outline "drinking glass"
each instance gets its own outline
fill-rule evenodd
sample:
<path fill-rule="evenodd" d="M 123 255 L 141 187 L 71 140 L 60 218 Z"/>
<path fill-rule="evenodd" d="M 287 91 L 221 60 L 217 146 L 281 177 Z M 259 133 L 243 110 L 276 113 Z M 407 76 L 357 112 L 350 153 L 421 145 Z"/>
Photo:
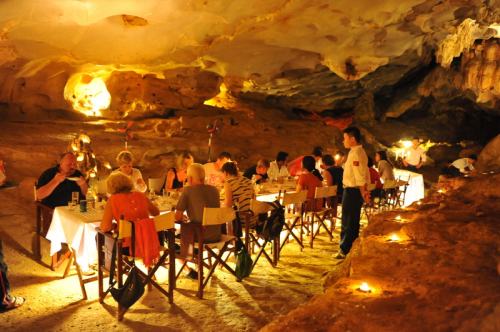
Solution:
<path fill-rule="evenodd" d="M 72 192 L 72 201 L 75 205 L 76 206 L 79 202 L 79 192 Z"/>

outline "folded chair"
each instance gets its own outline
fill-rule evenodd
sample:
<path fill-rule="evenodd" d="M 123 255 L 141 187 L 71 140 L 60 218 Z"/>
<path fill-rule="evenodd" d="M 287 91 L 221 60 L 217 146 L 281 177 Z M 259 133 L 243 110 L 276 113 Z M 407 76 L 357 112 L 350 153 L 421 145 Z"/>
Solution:
<path fill-rule="evenodd" d="M 154 234 L 147 235 L 157 239 L 157 232 L 167 230 L 168 244 L 168 248 L 161 246 L 158 247 L 158 251 L 161 255 L 157 262 L 147 268 L 148 272 L 147 274 L 139 270 L 139 274 L 143 279 L 144 284 L 151 290 L 153 286 L 168 298 L 169 303 L 173 303 L 173 291 L 175 287 L 175 225 L 174 216 L 175 212 L 172 211 L 153 218 L 155 227 Z M 123 283 L 123 275 L 129 271 L 132 265 L 131 258 L 122 254 L 124 239 L 132 236 L 132 227 L 131 222 L 121 220 L 118 233 L 103 233 L 100 228 L 96 228 L 97 233 L 98 259 L 98 276 L 99 302 L 103 303 L 105 297 L 109 291 L 104 289 L 104 278 L 110 276 L 111 262 L 113 246 L 116 239 L 116 270 L 115 272 L 118 288 L 122 287 Z M 166 290 L 155 281 L 154 275 L 160 266 L 166 266 L 168 269 L 168 290 Z M 126 310 L 118 304 L 118 319 L 121 320 Z M 144 222 L 148 220 L 142 220 L 135 223 Z M 137 260 L 142 258 L 136 257 Z M 138 242 L 136 239 L 136 246 Z"/>
<path fill-rule="evenodd" d="M 204 232 L 207 226 L 218 225 L 224 225 L 233 221 L 236 217 L 235 211 L 231 207 L 211 208 L 205 207 L 203 217 L 202 224 L 190 223 L 182 223 L 180 231 L 180 254 L 176 257 L 184 262 L 175 278 L 179 277 L 182 271 L 188 262 L 198 265 L 198 284 L 197 297 L 203 299 L 203 291 L 214 272 L 216 267 L 220 265 L 227 269 L 232 275 L 236 277 L 234 270 L 223 260 L 223 255 L 231 248 L 234 252 L 236 258 L 236 246 L 234 242 L 237 237 L 229 235 L 222 234 L 219 242 L 213 243 L 205 243 L 204 238 Z M 208 272 L 205 276 L 204 268 L 208 268 Z M 195 241 L 195 234 L 197 234 L 197 241 Z"/>
<path fill-rule="evenodd" d="M 151 176 L 148 180 L 148 186 L 149 190 L 153 189 L 157 195 L 162 194 L 162 190 L 165 184 L 165 177 L 155 178 L 151 178 Z"/>
<path fill-rule="evenodd" d="M 336 219 L 340 219 L 333 211 L 332 207 L 324 207 L 317 211 L 316 210 L 316 203 L 319 199 L 322 201 L 326 199 L 328 201 L 330 197 L 332 201 L 336 195 L 337 191 L 337 186 L 327 186 L 325 187 L 317 187 L 315 193 L 314 198 L 312 198 L 312 204 L 313 210 L 306 213 L 307 220 L 311 220 L 308 223 L 309 227 L 310 243 L 310 248 L 313 248 L 313 244 L 314 240 L 319 233 L 322 227 L 326 231 L 331 240 L 333 240 L 333 235 L 332 233 Z M 327 217 L 331 217 L 331 222 L 332 230 L 329 229 L 326 223 Z M 315 222 L 317 222 L 317 227 L 315 230 Z"/>
<path fill-rule="evenodd" d="M 47 206 L 38 201 L 36 194 L 36 184 L 35 182 L 34 193 L 35 198 L 34 202 L 36 210 L 36 233 L 34 234 L 34 238 L 32 242 L 32 249 L 36 259 L 40 261 L 42 260 L 42 251 L 41 240 L 42 238 L 49 242 L 50 242 L 46 237 L 49 228 L 52 220 L 54 209 Z M 59 254 L 55 253 L 52 257 L 51 264 L 51 269 L 54 271 L 58 269 L 71 254 L 68 250 L 61 258 L 58 258 Z M 49 246 L 46 250 L 50 250 Z"/>
<path fill-rule="evenodd" d="M 305 209 L 305 205 L 307 201 L 307 191 L 302 191 L 298 193 L 283 193 L 283 204 L 282 204 L 285 208 L 285 225 L 286 233 L 284 239 L 281 243 L 280 248 L 280 252 L 284 245 L 289 242 L 290 236 L 296 240 L 298 245 L 301 247 L 301 252 L 304 248 L 303 241 L 303 233 L 302 229 L 303 225 L 303 216 Z M 298 236 L 293 231 L 298 228 L 299 229 Z"/>

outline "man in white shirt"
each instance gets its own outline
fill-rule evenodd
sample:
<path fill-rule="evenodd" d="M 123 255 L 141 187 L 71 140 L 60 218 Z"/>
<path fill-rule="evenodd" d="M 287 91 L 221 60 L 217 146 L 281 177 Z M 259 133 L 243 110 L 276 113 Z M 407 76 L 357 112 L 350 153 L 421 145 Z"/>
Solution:
<path fill-rule="evenodd" d="M 451 167 L 451 176 L 454 177 L 458 177 L 461 173 L 468 174 L 476 171 L 473 165 L 477 160 L 477 156 L 475 155 L 471 155 L 467 158 L 461 158 L 453 162 Z M 468 168 L 468 170 L 465 169 Z"/>
<path fill-rule="evenodd" d="M 403 161 L 405 169 L 414 172 L 418 173 L 418 171 L 426 161 L 426 156 L 425 152 L 419 145 L 419 138 L 415 136 L 412 140 L 412 146 L 406 149 L 405 149 Z"/>
<path fill-rule="evenodd" d="M 218 187 L 222 186 L 224 182 L 223 176 L 220 170 L 223 165 L 231 159 L 231 155 L 227 152 L 222 152 L 218 157 L 216 162 L 208 163 L 203 165 L 205 170 L 205 184 L 206 184 Z"/>
<path fill-rule="evenodd" d="M 288 177 L 289 175 L 288 170 L 286 165 L 288 161 L 288 158 L 289 154 L 285 152 L 281 151 L 280 151 L 277 156 L 275 161 L 270 162 L 270 167 L 267 172 L 268 176 L 271 181 L 275 181 L 280 177 Z"/>
<path fill-rule="evenodd" d="M 347 157 L 344 169 L 343 180 L 343 184 L 344 188 L 342 206 L 342 222 L 340 246 L 340 250 L 334 257 L 338 259 L 343 259 L 350 251 L 353 243 L 359 235 L 361 211 L 363 201 L 369 203 L 370 199 L 370 192 L 366 190 L 366 185 L 369 181 L 368 159 L 366 153 L 360 144 L 361 135 L 358 127 L 350 127 L 344 130 L 344 144 L 345 148 L 351 149 Z"/>

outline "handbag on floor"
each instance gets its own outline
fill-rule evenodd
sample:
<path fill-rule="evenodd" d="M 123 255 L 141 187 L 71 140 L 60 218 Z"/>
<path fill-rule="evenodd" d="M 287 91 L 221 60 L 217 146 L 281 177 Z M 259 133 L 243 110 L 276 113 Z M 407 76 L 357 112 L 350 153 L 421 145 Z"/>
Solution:
<path fill-rule="evenodd" d="M 236 261 L 235 274 L 237 278 L 241 279 L 249 277 L 252 269 L 253 261 L 245 246 L 241 240 L 242 232 L 241 223 L 238 211 L 236 211 L 236 218 L 238 226 L 237 236 L 238 246 L 241 248 L 236 257 Z M 236 206 L 233 206 L 233 209 L 237 210 Z"/>
<path fill-rule="evenodd" d="M 138 269 L 135 264 L 135 226 L 134 222 L 131 222 L 132 226 L 132 234 L 131 245 L 133 258 L 132 261 L 132 267 L 125 282 L 122 287 L 118 288 L 113 287 L 116 282 L 114 279 L 114 275 L 116 260 L 116 239 L 113 246 L 112 259 L 111 263 L 110 276 L 109 280 L 110 282 L 109 290 L 115 300 L 123 307 L 129 309 L 144 293 L 145 287 L 142 278 L 138 272 Z"/>

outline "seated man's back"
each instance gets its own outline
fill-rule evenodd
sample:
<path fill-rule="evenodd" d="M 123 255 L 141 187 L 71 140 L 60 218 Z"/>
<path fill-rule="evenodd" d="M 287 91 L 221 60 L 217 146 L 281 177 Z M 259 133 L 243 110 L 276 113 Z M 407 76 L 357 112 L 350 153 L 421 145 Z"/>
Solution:
<path fill-rule="evenodd" d="M 210 185 L 206 185 L 201 185 L 185 186 L 177 205 L 177 210 L 185 211 L 191 222 L 201 224 L 203 220 L 204 207 L 220 207 L 219 193 L 216 187 Z M 211 243 L 220 241 L 221 233 L 221 225 L 215 225 L 206 227 L 204 234 L 204 243 Z"/>

